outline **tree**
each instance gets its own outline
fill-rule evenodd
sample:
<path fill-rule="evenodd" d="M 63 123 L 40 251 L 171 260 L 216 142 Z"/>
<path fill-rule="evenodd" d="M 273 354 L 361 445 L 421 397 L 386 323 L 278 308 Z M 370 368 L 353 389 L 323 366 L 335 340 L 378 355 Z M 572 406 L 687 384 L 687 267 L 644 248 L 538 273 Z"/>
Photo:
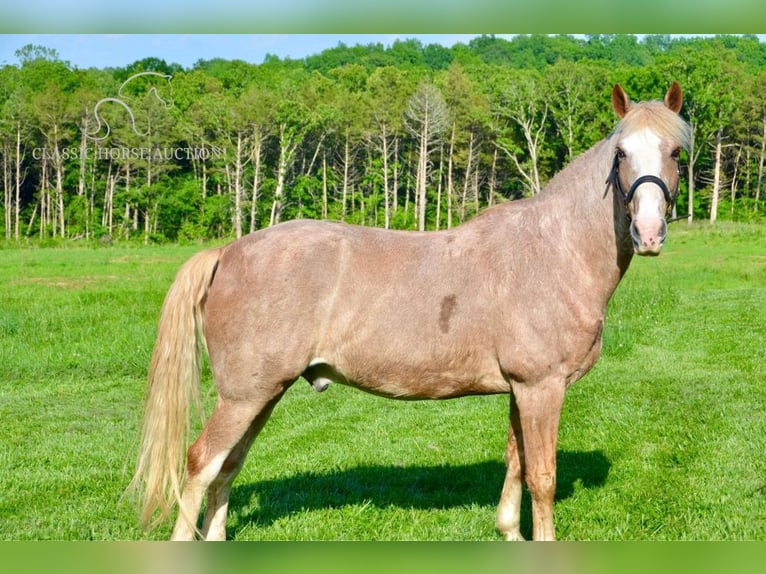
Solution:
<path fill-rule="evenodd" d="M 429 81 L 422 81 L 409 100 L 406 111 L 407 127 L 417 142 L 417 160 L 416 193 L 418 230 L 425 230 L 427 199 L 427 187 L 429 178 L 430 162 L 430 156 L 435 146 L 439 143 L 449 120 L 447 105 L 439 89 Z"/>
<path fill-rule="evenodd" d="M 235 238 L 241 238 L 243 229 L 242 222 L 244 191 L 243 187 L 244 179 L 244 169 L 252 157 L 251 147 L 252 143 L 251 137 L 253 133 L 249 116 L 249 99 L 235 98 L 228 97 L 224 102 L 224 108 L 226 115 L 224 131 L 227 143 L 225 157 L 225 170 L 229 193 L 233 199 L 232 222 Z"/>
<path fill-rule="evenodd" d="M 447 209 L 446 224 L 447 228 L 452 226 L 454 206 L 460 198 L 459 219 L 462 223 L 466 216 L 466 207 L 469 201 L 469 189 L 477 179 L 474 175 L 478 175 L 482 133 L 490 118 L 488 100 L 478 87 L 473 79 L 469 77 L 459 62 L 455 62 L 449 68 L 442 78 L 443 90 L 450 113 L 450 131 L 447 156 Z M 456 173 L 462 168 L 463 177 L 462 193 L 459 199 L 456 193 Z M 437 201 L 436 225 L 439 229 L 441 202 Z M 474 189 L 472 204 L 478 206 L 479 200 L 478 189 Z M 494 186 L 488 192 L 489 202 L 493 202 Z M 490 181 L 494 181 L 491 174 Z"/>
<path fill-rule="evenodd" d="M 5 131 L 12 139 L 3 157 L 12 158 L 12 166 L 7 160 L 4 164 L 7 170 L 5 199 L 6 203 L 6 223 L 13 226 L 13 235 L 16 240 L 20 239 L 22 203 L 34 196 L 33 192 L 24 197 L 24 190 L 29 172 L 27 148 L 32 148 L 31 156 L 38 155 L 42 169 L 54 165 L 56 186 L 55 221 L 62 236 L 64 232 L 63 162 L 60 154 L 59 144 L 65 122 L 66 92 L 73 88 L 71 71 L 68 63 L 60 60 L 55 50 L 35 45 L 29 44 L 15 52 L 21 63 L 19 70 L 8 70 L 7 79 L 13 79 L 13 88 L 9 84 L 3 112 Z M 45 136 L 46 146 L 29 145 L 41 134 Z M 42 173 L 36 173 L 43 187 L 49 179 L 44 169 Z M 38 189 L 38 200 L 43 201 L 42 191 Z M 36 209 L 30 219 L 30 230 L 35 217 Z M 8 219 L 8 210 L 13 212 L 12 218 Z"/>
<path fill-rule="evenodd" d="M 60 63 L 68 68 L 71 65 L 67 62 L 60 60 L 57 50 L 40 45 L 36 45 L 30 43 L 15 51 L 15 55 L 18 59 L 22 67 L 27 66 L 36 62 L 50 62 Z"/>
<path fill-rule="evenodd" d="M 5 239 L 20 239 L 21 188 L 26 178 L 26 172 L 23 167 L 26 155 L 26 146 L 29 135 L 29 125 L 28 98 L 29 90 L 22 80 L 20 71 L 13 67 L 4 67 L 0 72 L 2 74 L 4 99 L 0 117 L 0 126 L 2 133 L 4 204 Z"/>
<path fill-rule="evenodd" d="M 203 215 L 209 193 L 210 179 L 216 167 L 216 160 L 222 150 L 222 133 L 221 118 L 225 117 L 223 106 L 225 95 L 222 83 L 216 78 L 208 75 L 199 67 L 187 73 L 179 74 L 174 80 L 174 97 L 175 105 L 173 110 L 177 115 L 178 137 L 195 151 L 190 156 L 190 165 L 194 180 L 198 183 Z"/>
<path fill-rule="evenodd" d="M 91 140 L 87 135 L 95 129 L 94 108 L 101 96 L 98 90 L 98 81 L 104 80 L 104 73 L 76 71 L 78 78 L 77 87 L 68 97 L 67 115 L 71 118 L 72 140 L 69 156 L 70 173 L 77 173 L 75 193 L 70 203 L 70 214 L 69 229 L 86 238 L 92 237 L 96 231 L 96 183 L 98 162 L 91 152 Z M 74 149 L 78 150 L 76 154 L 70 153 Z"/>
<path fill-rule="evenodd" d="M 519 71 L 508 73 L 500 73 L 498 80 L 501 85 L 495 85 L 494 113 L 498 119 L 499 134 L 497 140 L 497 144 L 511 160 L 522 178 L 528 195 L 536 195 L 542 190 L 542 182 L 540 171 L 540 163 L 544 148 L 549 108 L 545 95 L 540 75 L 533 71 Z"/>
<path fill-rule="evenodd" d="M 377 68 L 367 79 L 367 94 L 366 101 L 369 108 L 366 116 L 370 122 L 367 129 L 368 137 L 379 156 L 384 199 L 384 228 L 389 229 L 398 207 L 398 148 L 403 129 L 403 121 L 411 81 L 403 71 L 391 66 Z"/>
<path fill-rule="evenodd" d="M 285 189 L 288 172 L 292 167 L 296 151 L 310 129 L 310 112 L 300 98 L 300 83 L 306 78 L 299 75 L 284 78 L 278 88 L 278 102 L 275 109 L 275 123 L 278 139 L 278 159 L 276 169 L 276 185 L 271 208 L 269 226 L 280 223 L 285 200 Z"/>
<path fill-rule="evenodd" d="M 62 148 L 67 146 L 74 134 L 70 126 L 71 117 L 67 108 L 67 100 L 58 83 L 48 83 L 44 89 L 33 96 L 31 106 L 35 117 L 37 129 L 43 134 L 45 144 L 39 156 L 45 167 L 50 167 L 54 174 L 54 195 L 50 197 L 47 178 L 43 178 L 39 192 L 41 230 L 47 224 L 52 226 L 52 237 L 66 235 L 64 208 L 64 182 L 65 164 L 62 154 Z"/>
<path fill-rule="evenodd" d="M 264 158 L 266 142 L 273 132 L 273 120 L 272 110 L 275 104 L 272 91 L 267 87 L 254 82 L 248 89 L 241 99 L 241 103 L 248 111 L 248 124 L 251 132 L 250 139 L 251 146 L 250 159 L 252 166 L 252 178 L 249 211 L 249 231 L 253 233 L 257 228 L 258 202 L 260 196 L 262 183 L 264 176 Z"/>
<path fill-rule="evenodd" d="M 566 150 L 566 162 L 571 161 L 578 154 L 590 147 L 603 136 L 612 122 L 610 109 L 605 112 L 601 100 L 606 101 L 605 96 L 609 86 L 607 69 L 602 66 L 588 62 L 578 63 L 568 63 L 559 61 L 547 70 L 543 88 L 553 121 Z"/>
<path fill-rule="evenodd" d="M 321 122 L 324 131 L 322 141 L 328 136 L 333 135 L 337 168 L 340 180 L 341 196 L 340 219 L 345 221 L 349 215 L 349 207 L 353 215 L 354 205 L 354 190 L 362 170 L 359 166 L 359 150 L 364 134 L 364 127 L 367 122 L 365 115 L 369 111 L 365 106 L 367 71 L 357 64 L 347 64 L 330 71 L 329 75 L 332 80 L 332 86 L 325 95 L 326 104 L 324 121 Z M 326 177 L 326 170 L 323 170 L 323 182 Z M 363 198 L 360 204 L 364 213 Z M 321 211 L 326 211 L 324 204 Z"/>

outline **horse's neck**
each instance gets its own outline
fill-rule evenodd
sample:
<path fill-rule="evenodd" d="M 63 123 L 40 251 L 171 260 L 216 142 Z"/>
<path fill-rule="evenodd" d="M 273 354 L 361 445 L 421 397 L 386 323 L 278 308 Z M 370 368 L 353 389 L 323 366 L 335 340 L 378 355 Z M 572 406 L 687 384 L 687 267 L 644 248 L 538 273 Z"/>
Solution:
<path fill-rule="evenodd" d="M 632 258 L 632 251 L 629 233 L 629 222 L 624 208 L 614 191 L 607 183 L 613 161 L 610 145 L 603 140 L 577 158 L 551 181 L 546 192 L 548 201 L 560 202 L 562 227 L 568 235 L 568 240 L 588 252 L 588 264 L 594 273 L 601 273 L 607 283 L 613 282 L 612 291 L 626 271 Z"/>
<path fill-rule="evenodd" d="M 530 219 L 528 225 L 544 221 L 551 234 L 548 240 L 560 244 L 553 252 L 554 257 L 574 259 L 580 264 L 576 266 L 603 287 L 603 294 L 608 299 L 626 271 L 632 257 L 628 223 L 624 209 L 606 183 L 611 167 L 611 155 L 605 139 L 577 158 L 552 179 L 537 199 L 530 204 Z"/>

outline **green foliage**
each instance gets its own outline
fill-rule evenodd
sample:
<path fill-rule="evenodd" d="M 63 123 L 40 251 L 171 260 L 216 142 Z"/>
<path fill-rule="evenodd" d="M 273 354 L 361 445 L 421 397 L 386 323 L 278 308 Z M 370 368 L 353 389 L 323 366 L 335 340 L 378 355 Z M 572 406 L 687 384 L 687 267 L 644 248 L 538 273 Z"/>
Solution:
<path fill-rule="evenodd" d="M 447 105 L 448 126 L 431 141 L 427 150 L 425 228 L 436 228 L 438 188 L 463 210 L 451 213 L 455 222 L 477 211 L 463 209 L 465 190 L 470 190 L 470 203 L 483 209 L 490 197 L 510 200 L 535 191 L 574 157 L 608 134 L 616 121 L 608 100 L 612 84 L 620 81 L 635 100 L 661 97 L 671 81 L 679 80 L 685 92 L 683 113 L 694 127 L 694 146 L 685 161 L 694 166 L 694 212 L 697 219 L 708 218 L 713 171 L 737 191 L 734 206 L 722 205 L 722 217 L 743 221 L 763 218 L 764 173 L 762 169 L 766 48 L 755 37 L 726 35 L 709 38 L 616 35 L 554 36 L 534 34 L 505 39 L 487 34 L 450 48 L 413 40 L 398 40 L 391 45 L 339 46 L 301 60 L 270 58 L 258 65 L 241 60 L 199 60 L 190 70 L 156 57 L 146 57 L 122 68 L 77 70 L 45 46 L 26 45 L 17 52 L 19 63 L 0 68 L 0 141 L 2 238 L 93 238 L 110 234 L 115 241 L 185 240 L 219 238 L 242 232 L 269 225 L 272 210 L 282 218 L 330 216 L 368 225 L 417 226 L 421 212 L 416 193 L 420 136 L 406 127 L 406 109 L 422 81 L 435 86 Z M 714 145 L 719 134 L 724 142 L 721 164 L 715 166 Z M 439 227 L 446 221 L 447 196 L 442 194 Z"/>
<path fill-rule="evenodd" d="M 161 224 L 159 228 L 163 235 L 172 240 L 181 237 L 181 229 L 184 228 L 187 235 L 192 229 L 201 230 L 201 214 L 204 203 L 199 182 L 192 179 L 175 181 L 172 189 L 167 188 L 159 190 L 158 210 L 157 219 Z M 185 235 L 184 239 L 189 240 L 194 238 Z"/>

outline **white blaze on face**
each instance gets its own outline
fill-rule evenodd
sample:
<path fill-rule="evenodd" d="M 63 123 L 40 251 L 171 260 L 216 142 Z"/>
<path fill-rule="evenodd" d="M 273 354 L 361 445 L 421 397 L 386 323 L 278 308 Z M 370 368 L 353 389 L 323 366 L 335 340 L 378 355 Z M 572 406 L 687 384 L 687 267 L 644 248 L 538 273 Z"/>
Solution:
<path fill-rule="evenodd" d="M 636 189 L 632 203 L 632 224 L 631 231 L 636 252 L 640 254 L 658 254 L 660 250 L 665 237 L 666 225 L 664 218 L 665 207 L 663 190 L 654 183 L 649 182 L 641 185 Z M 646 175 L 661 177 L 662 158 L 660 146 L 662 140 L 653 132 L 647 128 L 629 136 L 623 139 L 620 144 L 631 166 L 634 179 Z"/>

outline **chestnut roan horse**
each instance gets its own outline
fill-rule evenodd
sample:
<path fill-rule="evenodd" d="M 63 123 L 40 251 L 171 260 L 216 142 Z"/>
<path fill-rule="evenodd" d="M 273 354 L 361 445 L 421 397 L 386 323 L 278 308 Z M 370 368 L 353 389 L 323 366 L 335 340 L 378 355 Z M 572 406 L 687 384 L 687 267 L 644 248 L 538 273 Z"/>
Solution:
<path fill-rule="evenodd" d="M 553 506 L 556 478 L 557 433 L 565 390 L 591 368 L 600 354 L 605 307 L 634 255 L 659 255 L 666 233 L 666 218 L 679 188 L 679 152 L 689 144 L 690 128 L 679 116 L 683 92 L 674 82 L 662 101 L 633 103 L 618 84 L 612 91 L 612 106 L 621 120 L 614 132 L 559 172 L 537 197 L 494 206 L 460 227 L 434 232 L 390 231 L 331 222 L 291 221 L 249 235 L 228 245 L 196 254 L 181 268 L 165 299 L 151 364 L 141 447 L 132 487 L 143 496 L 143 524 L 160 522 L 180 505 L 172 539 L 225 539 L 229 491 L 250 447 L 283 394 L 301 375 L 319 391 L 334 383 L 350 385 L 375 394 L 398 399 L 442 399 L 469 395 L 509 393 L 510 425 L 506 454 L 507 471 L 496 516 L 496 527 L 506 539 L 518 541 L 523 480 L 531 494 L 534 540 L 554 540 Z M 191 404 L 198 399 L 200 343 L 205 342 L 218 392 L 217 402 L 197 441 L 187 448 Z M 196 527 L 204 495 L 208 496 L 202 527 Z"/>

